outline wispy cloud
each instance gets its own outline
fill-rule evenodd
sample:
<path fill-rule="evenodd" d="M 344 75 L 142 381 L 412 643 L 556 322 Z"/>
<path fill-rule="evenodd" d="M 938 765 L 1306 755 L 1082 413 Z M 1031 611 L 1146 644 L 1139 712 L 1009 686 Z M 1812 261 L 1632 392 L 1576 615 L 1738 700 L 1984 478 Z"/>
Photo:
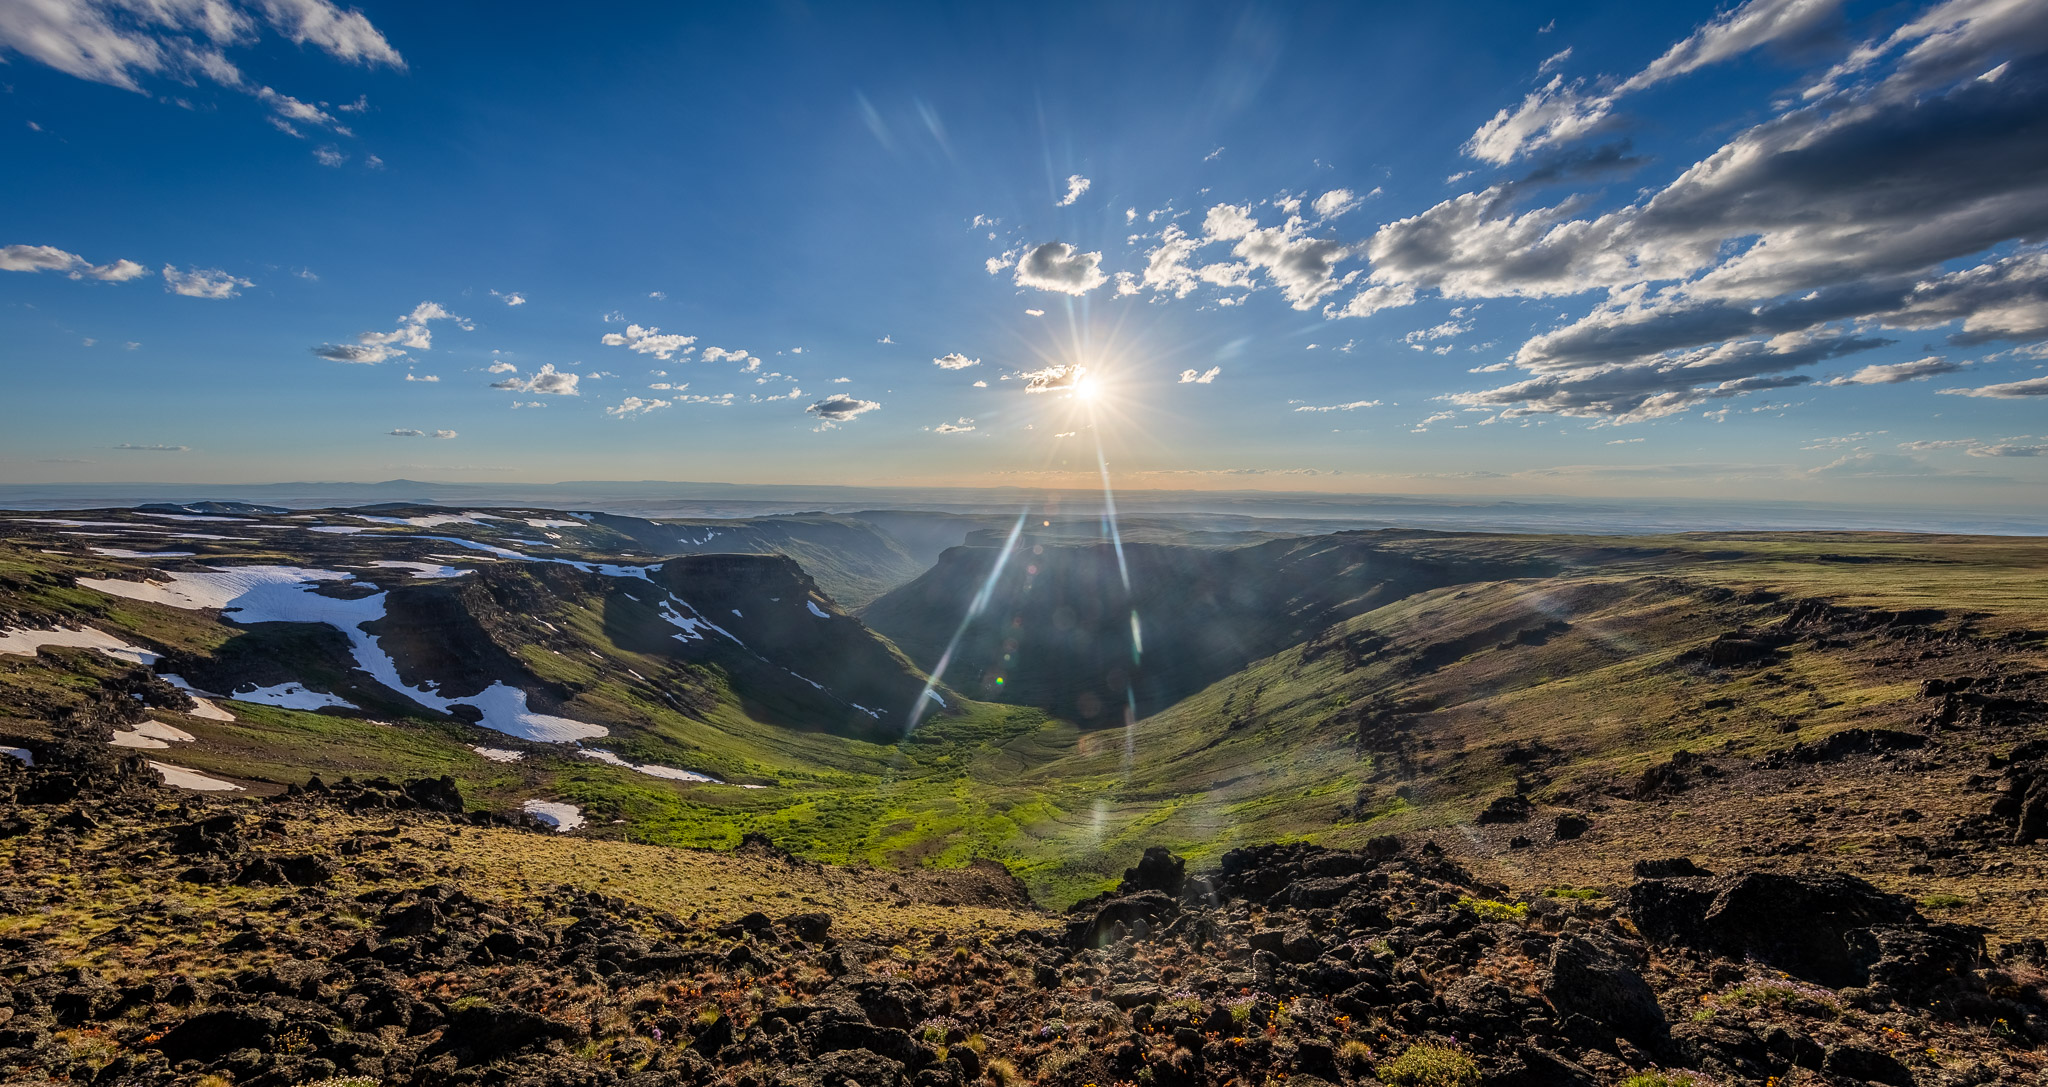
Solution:
<path fill-rule="evenodd" d="M 151 274 L 148 268 L 135 261 L 120 259 L 106 265 L 94 265 L 79 255 L 51 246 L 9 245 L 0 248 L 0 270 L 20 272 L 56 271 L 75 279 L 87 278 L 110 282 L 123 282 Z"/>
<path fill-rule="evenodd" d="M 166 265 L 162 269 L 167 291 L 183 296 L 217 300 L 238 297 L 240 288 L 254 287 L 254 283 L 217 269 L 193 269 L 182 272 L 174 266 Z"/>
<path fill-rule="evenodd" d="M 1092 185 L 1091 180 L 1079 174 L 1069 175 L 1067 182 L 1067 190 L 1064 196 L 1057 201 L 1057 206 L 1064 207 L 1073 205 Z"/>

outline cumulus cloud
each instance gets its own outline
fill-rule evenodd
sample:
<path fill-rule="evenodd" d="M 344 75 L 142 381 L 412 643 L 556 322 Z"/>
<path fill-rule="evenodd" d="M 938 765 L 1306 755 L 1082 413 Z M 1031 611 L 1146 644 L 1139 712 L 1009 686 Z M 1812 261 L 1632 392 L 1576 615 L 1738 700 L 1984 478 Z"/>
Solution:
<path fill-rule="evenodd" d="M 836 394 L 814 402 L 805 409 L 806 413 L 818 418 L 823 426 L 828 427 L 838 423 L 849 421 L 858 416 L 881 406 L 878 402 L 857 398 L 842 394 Z"/>
<path fill-rule="evenodd" d="M 671 406 L 671 401 L 663 399 L 645 399 L 629 395 L 618 405 L 604 409 L 607 415 L 615 417 L 623 417 L 646 414 L 650 412 Z"/>
<path fill-rule="evenodd" d="M 1057 202 L 1057 206 L 1064 207 L 1073 205 L 1092 185 L 1091 180 L 1078 174 L 1068 176 L 1067 182 L 1067 193 Z"/>
<path fill-rule="evenodd" d="M 1031 308 L 1027 308 L 1024 312 L 1029 316 L 1036 317 L 1040 317 L 1044 316 L 1045 311 L 1041 309 Z"/>
<path fill-rule="evenodd" d="M 1221 371 L 1221 366 L 1215 366 L 1206 371 L 1199 372 L 1193 369 L 1186 369 L 1181 372 L 1178 379 L 1179 383 L 1187 383 L 1208 384 L 1213 383 Z"/>
<path fill-rule="evenodd" d="M 1904 363 L 1866 366 L 1851 374 L 1838 376 L 1820 383 L 1828 386 L 1894 384 L 1925 379 L 1961 370 L 1966 363 L 1952 362 L 1940 356 L 1929 356 L 1924 358 Z"/>
<path fill-rule="evenodd" d="M 1349 304 L 1325 307 L 1326 316 L 1366 315 L 1433 290 L 1448 298 L 1541 298 L 1607 292 L 1585 316 L 1527 340 L 1512 357 L 1530 380 L 1465 398 L 1480 405 L 1512 403 L 1512 409 L 1646 419 L 1702 401 L 1812 380 L 1791 371 L 1881 343 L 1876 329 L 1939 330 L 1956 346 L 2016 340 L 2022 350 L 2048 336 L 2048 251 L 2028 241 L 2048 235 L 2048 6 L 1946 0 L 1891 35 L 1860 46 L 1820 84 L 1741 131 L 1665 185 L 1611 210 L 1595 211 L 1598 194 L 1576 194 L 1530 209 L 1518 183 L 1501 183 L 1385 224 L 1362 247 L 1372 271 Z M 1702 28 L 1620 89 L 1627 92 L 1770 41 L 1792 41 L 1833 16 L 1818 4 L 1753 0 Z M 1943 372 L 1924 361 L 1866 368 L 1826 384 L 1841 386 L 1913 380 Z M 1504 160 L 1565 136 L 1570 122 L 1540 125 L 1493 159 Z"/>
<path fill-rule="evenodd" d="M 958 352 L 953 352 L 933 359 L 934 365 L 946 370 L 957 370 L 979 365 L 979 358 L 971 359 Z"/>
<path fill-rule="evenodd" d="M 203 80 L 258 99 L 273 111 L 267 120 L 288 135 L 301 136 L 294 124 L 316 124 L 345 137 L 353 134 L 326 110 L 247 79 L 226 51 L 256 43 L 266 29 L 302 46 L 310 45 L 344 62 L 404 69 L 404 60 L 364 16 L 324 0 L 35 0 L 0 5 L 0 58 L 12 52 L 75 77 L 146 94 L 145 80 L 156 77 L 189 86 Z M 355 113 L 368 104 L 359 98 L 358 105 L 338 107 Z"/>
<path fill-rule="evenodd" d="M 1161 230 L 1159 245 L 1146 253 L 1147 265 L 1141 277 L 1134 277 L 1119 288 L 1121 293 L 1137 293 L 1141 288 L 1184 298 L 1204 283 L 1228 289 L 1256 290 L 1255 272 L 1262 272 L 1297 310 L 1310 309 L 1351 278 L 1335 274 L 1335 265 L 1351 253 L 1350 247 L 1338 240 L 1309 235 L 1307 221 L 1293 213 L 1277 226 L 1262 229 L 1248 206 L 1225 204 L 1214 205 L 1204 216 L 1201 235 L 1195 237 L 1171 222 Z M 1224 242 L 1232 243 L 1231 254 L 1239 259 L 1196 265 L 1196 257 L 1205 247 Z"/>
<path fill-rule="evenodd" d="M 421 375 L 409 373 L 404 377 L 407 382 L 438 383 L 441 379 L 438 375 Z"/>
<path fill-rule="evenodd" d="M 662 334 L 658 328 L 629 324 L 623 333 L 605 333 L 599 342 L 608 346 L 623 346 L 634 352 L 653 356 L 660 359 L 670 359 L 680 352 L 687 354 L 689 346 L 695 342 L 696 337 L 678 334 Z M 710 352 L 717 349 L 708 349 L 703 356 L 708 360 L 715 361 Z"/>
<path fill-rule="evenodd" d="M 1306 405 L 1298 406 L 1293 409 L 1297 412 L 1323 413 L 1337 411 L 1350 411 L 1378 406 L 1382 401 L 1374 399 L 1370 399 L 1338 404 L 1320 406 Z"/>
<path fill-rule="evenodd" d="M 89 278 L 108 282 L 123 282 L 151 274 L 148 268 L 135 261 L 120 259 L 106 265 L 94 265 L 81 256 L 50 246 L 8 245 L 0 248 L 0 270 L 22 272 L 56 271 L 75 279 Z"/>
<path fill-rule="evenodd" d="M 491 388 L 521 392 L 552 395 L 580 395 L 579 384 L 581 375 L 558 371 L 551 362 L 529 377 L 511 377 L 491 384 Z"/>
<path fill-rule="evenodd" d="M 707 346 L 700 354 L 701 359 L 707 362 L 730 361 L 745 361 L 750 357 L 747 349 L 725 349 L 713 346 Z"/>
<path fill-rule="evenodd" d="M 1015 281 L 1018 285 L 1075 295 L 1082 295 L 1102 285 L 1107 278 L 1100 268 L 1102 256 L 1101 252 L 1083 252 L 1064 242 L 1053 241 L 1036 246 L 1023 253 L 1016 261 Z"/>
<path fill-rule="evenodd" d="M 251 44 L 264 25 L 299 45 L 311 44 L 338 59 L 370 66 L 379 64 L 402 69 L 405 62 L 365 17 L 323 0 L 282 0 L 132 3 L 127 0 L 74 0 L 64 3 L 18 3 L 0 10 L 0 47 L 76 77 L 141 93 L 140 76 L 206 77 L 229 86 L 240 86 L 243 77 L 224 56 L 224 48 Z"/>
<path fill-rule="evenodd" d="M 374 364 L 405 356 L 412 350 L 429 350 L 432 345 L 431 321 L 450 320 L 465 331 L 474 328 L 468 320 L 453 314 L 437 302 L 423 301 L 410 312 L 399 317 L 397 327 L 389 332 L 364 332 L 357 335 L 355 344 L 328 344 L 310 349 L 317 357 L 347 363 Z"/>
<path fill-rule="evenodd" d="M 238 297 L 240 288 L 254 287 L 253 282 L 232 275 L 220 270 L 195 268 L 182 272 L 174 266 L 166 265 L 162 270 L 168 292 L 188 297 L 212 299 L 224 299 Z"/>
<path fill-rule="evenodd" d="M 1703 25 L 1636 74 L 1604 91 L 1589 92 L 1585 84 L 1554 77 L 1513 108 L 1504 108 L 1475 132 L 1464 148 L 1465 154 L 1499 166 L 1542 147 L 1580 137 L 1602 125 L 1622 97 L 1703 67 L 1730 59 L 1770 43 L 1807 38 L 1834 18 L 1841 0 L 1751 0 Z M 1572 52 L 1568 48 L 1543 62 L 1538 74 L 1560 65 Z"/>
<path fill-rule="evenodd" d="M 1969 388 L 1955 388 L 1938 390 L 1941 394 L 1980 398 L 2013 399 L 2029 399 L 2035 397 L 2048 397 L 2048 375 L 2019 381 Z"/>
<path fill-rule="evenodd" d="M 521 292 L 500 292 L 493 289 L 490 293 L 495 297 L 500 297 L 508 307 L 524 305 L 527 301 Z"/>
<path fill-rule="evenodd" d="M 936 433 L 947 434 L 971 432 L 975 430 L 974 419 L 966 417 L 960 417 L 956 423 L 942 423 L 932 429 Z"/>
<path fill-rule="evenodd" d="M 1319 219 L 1328 219 L 1343 215 L 1357 206 L 1361 199 L 1348 189 L 1338 188 L 1324 193 L 1312 202 L 1311 206 Z"/>
<path fill-rule="evenodd" d="M 487 369 L 487 372 L 495 374 L 500 373 L 509 373 L 514 371 L 518 368 L 509 362 L 501 361 L 492 363 Z"/>
<path fill-rule="evenodd" d="M 1644 363 L 1564 369 L 1492 389 L 1453 394 L 1449 399 L 1469 406 L 1500 408 L 1503 419 L 1542 414 L 1604 419 L 1621 424 L 1669 416 L 1706 402 L 1808 383 L 1811 377 L 1790 372 L 1818 362 L 1885 345 L 1888 341 L 1852 336 L 1741 341 L 1698 350 Z"/>
<path fill-rule="evenodd" d="M 1024 372 L 1016 376 L 1024 382 L 1024 392 L 1032 394 L 1053 392 L 1073 389 L 1085 376 L 1087 368 L 1077 365 L 1053 365 L 1038 370 Z"/>

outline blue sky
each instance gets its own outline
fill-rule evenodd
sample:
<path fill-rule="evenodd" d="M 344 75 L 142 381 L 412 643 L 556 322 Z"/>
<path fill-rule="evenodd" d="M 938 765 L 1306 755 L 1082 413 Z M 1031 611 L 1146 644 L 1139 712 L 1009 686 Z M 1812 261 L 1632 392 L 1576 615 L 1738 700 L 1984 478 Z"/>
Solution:
<path fill-rule="evenodd" d="M 1105 461 L 1123 486 L 1496 494 L 1650 495 L 1975 503 L 2038 502 L 2048 460 L 2048 3 L 1847 4 L 1818 0 L 1709 4 L 778 6 L 333 4 L 313 0 L 30 0 L 0 10 L 0 284 L 0 474 L 9 480 L 640 479 L 975 485 L 1089 483 Z"/>

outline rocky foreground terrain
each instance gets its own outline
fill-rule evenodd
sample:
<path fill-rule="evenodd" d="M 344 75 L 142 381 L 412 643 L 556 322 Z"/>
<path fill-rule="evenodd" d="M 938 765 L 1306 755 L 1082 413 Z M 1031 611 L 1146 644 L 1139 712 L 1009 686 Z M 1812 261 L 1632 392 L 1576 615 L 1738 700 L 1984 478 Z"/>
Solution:
<path fill-rule="evenodd" d="M 2048 951 L 2037 938 L 1987 947 L 1984 929 L 1929 920 L 1915 903 L 1844 873 L 1703 869 L 1683 858 L 1640 856 L 1625 886 L 1516 896 L 1472 876 L 1427 838 L 1381 838 L 1348 852 L 1303 844 L 1237 848 L 1205 873 L 1152 849 L 1117 888 L 1058 915 L 1039 911 L 1000 868 L 913 872 L 811 865 L 754 842 L 731 854 L 562 838 L 466 808 L 452 780 L 310 782 L 269 800 L 208 798 L 164 787 L 139 761 L 91 744 L 39 751 L 35 768 L 0 757 L 0 1077 L 9 1083 L 249 1085 L 552 1084 L 906 1085 L 1180 1085 L 1797 1084 L 1961 1085 L 2040 1082 L 2048 1030 Z M 2033 750 L 2017 752 L 1986 830 L 2037 834 L 2047 778 Z"/>

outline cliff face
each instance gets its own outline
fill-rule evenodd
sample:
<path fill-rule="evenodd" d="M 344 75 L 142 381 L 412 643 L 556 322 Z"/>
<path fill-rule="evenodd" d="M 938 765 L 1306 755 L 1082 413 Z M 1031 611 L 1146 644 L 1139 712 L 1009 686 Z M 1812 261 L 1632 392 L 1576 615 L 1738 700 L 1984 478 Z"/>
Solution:
<path fill-rule="evenodd" d="M 1144 544 L 1073 546 L 1024 541 L 989 589 L 987 608 L 971 622 L 949 665 L 947 680 L 969 696 L 1033 704 L 1095 727 L 1121 724 L 1131 698 L 1138 717 L 1153 713 L 1256 660 L 1309 639 L 1332 624 L 1417 592 L 1458 583 L 1555 572 L 1555 562 L 1468 558 L 1458 554 L 1419 554 L 1379 546 L 1369 535 L 1341 535 L 1222 549 Z M 996 547 L 959 547 L 946 551 L 931 571 L 880 599 L 863 613 L 867 621 L 902 647 L 924 669 L 935 667 L 955 627 L 987 584 L 1002 552 Z"/>

